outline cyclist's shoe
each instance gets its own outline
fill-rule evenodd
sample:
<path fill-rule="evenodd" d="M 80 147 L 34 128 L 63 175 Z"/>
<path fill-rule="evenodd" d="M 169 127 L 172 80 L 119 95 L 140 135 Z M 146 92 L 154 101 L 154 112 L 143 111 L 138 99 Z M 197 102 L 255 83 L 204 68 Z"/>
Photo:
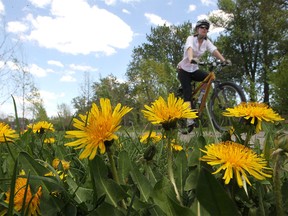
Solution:
<path fill-rule="evenodd" d="M 197 123 L 195 122 L 192 124 L 187 126 L 187 128 L 180 132 L 183 134 L 188 134 L 192 132 L 195 127 L 198 127 Z"/>

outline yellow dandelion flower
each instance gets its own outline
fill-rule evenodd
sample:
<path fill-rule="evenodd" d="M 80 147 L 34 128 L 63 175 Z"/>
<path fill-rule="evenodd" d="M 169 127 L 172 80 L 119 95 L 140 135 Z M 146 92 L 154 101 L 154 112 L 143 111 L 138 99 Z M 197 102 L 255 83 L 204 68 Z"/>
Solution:
<path fill-rule="evenodd" d="M 184 148 L 180 145 L 175 144 L 171 143 L 171 147 L 176 151 L 182 151 L 183 149 Z"/>
<path fill-rule="evenodd" d="M 151 107 L 147 105 L 143 106 L 148 110 L 142 110 L 143 113 L 146 118 L 153 124 L 162 124 L 162 126 L 169 125 L 169 124 L 176 125 L 177 120 L 183 118 L 197 118 L 197 112 L 192 111 L 188 102 L 183 102 L 185 101 L 181 98 L 176 98 L 174 94 L 170 92 L 167 102 L 161 97 L 152 103 Z"/>
<path fill-rule="evenodd" d="M 14 208 L 17 212 L 21 212 L 23 204 L 25 192 L 27 187 L 26 199 L 24 205 L 25 211 L 29 213 L 26 215 L 40 215 L 40 207 L 39 209 L 40 203 L 40 198 L 42 194 L 42 188 L 41 186 L 39 187 L 37 192 L 33 195 L 32 195 L 30 186 L 27 182 L 27 178 L 22 177 L 18 177 L 16 180 L 15 186 L 14 203 Z M 9 191 L 5 193 L 6 197 L 5 202 L 9 204 L 9 200 L 11 195 L 9 189 Z M 26 173 L 21 173 L 24 174 Z"/>
<path fill-rule="evenodd" d="M 66 181 L 66 179 L 68 175 L 62 171 L 59 171 L 58 169 L 57 173 L 60 179 Z M 44 176 L 50 177 L 49 176 L 53 177 L 56 176 L 55 173 L 54 174 L 51 170 L 50 172 L 45 174 Z"/>
<path fill-rule="evenodd" d="M 256 133 L 257 133 L 262 130 L 262 121 L 270 122 L 274 123 L 274 121 L 281 121 L 285 119 L 281 118 L 282 117 L 270 108 L 264 103 L 251 102 L 247 102 L 247 103 L 244 102 L 233 108 L 228 108 L 225 110 L 227 111 L 223 113 L 224 116 L 233 117 L 242 117 L 247 120 L 253 125 L 256 125 Z"/>
<path fill-rule="evenodd" d="M 63 160 L 61 160 L 57 158 L 56 158 L 52 161 L 52 165 L 54 169 L 58 169 L 58 167 L 60 163 L 60 161 L 62 165 L 64 170 L 68 170 L 70 167 L 70 162 Z"/>
<path fill-rule="evenodd" d="M 54 132 L 55 130 L 52 123 L 50 123 L 46 121 L 42 121 L 38 122 L 34 124 L 31 123 L 26 127 L 31 128 L 34 133 L 37 133 L 42 134 L 49 131 Z"/>
<path fill-rule="evenodd" d="M 161 142 L 162 136 L 161 134 L 157 134 L 157 133 L 153 131 L 154 132 L 147 131 L 149 132 L 146 132 L 140 136 L 140 142 L 145 144 L 149 141 L 147 140 L 151 140 L 154 143 L 158 143 L 160 140 Z"/>
<path fill-rule="evenodd" d="M 217 170 L 213 174 L 219 173 L 223 169 L 225 172 L 223 178 L 225 180 L 225 184 L 228 184 L 235 174 L 239 187 L 243 186 L 242 178 L 244 178 L 248 184 L 252 185 L 251 184 L 247 176 L 248 174 L 252 176 L 258 180 L 264 180 L 266 176 L 268 179 L 272 176 L 264 172 L 264 170 L 268 170 L 271 168 L 267 168 L 267 163 L 264 159 L 259 156 L 249 148 L 243 145 L 229 141 L 228 141 L 217 144 L 210 144 L 205 146 L 206 150 L 199 149 L 203 152 L 207 154 L 200 158 L 200 160 L 204 161 L 213 166 L 217 166 Z"/>
<path fill-rule="evenodd" d="M 16 134 L 16 131 L 10 128 L 10 126 L 4 123 L 0 122 L 0 143 L 2 143 L 6 141 L 10 142 L 14 139 L 18 138 L 18 134 Z"/>
<path fill-rule="evenodd" d="M 123 108 L 119 102 L 113 112 L 110 101 L 109 99 L 100 98 L 100 110 L 94 102 L 90 111 L 87 115 L 79 115 L 80 120 L 73 118 L 73 126 L 80 130 L 70 131 L 66 131 L 66 138 L 76 138 L 77 140 L 64 144 L 67 146 L 75 147 L 75 149 L 83 149 L 83 150 L 79 157 L 80 159 L 87 158 L 91 160 L 96 156 L 99 147 L 101 155 L 106 152 L 105 141 L 112 141 L 118 139 L 118 136 L 114 133 L 119 130 L 121 121 L 123 116 L 133 109 L 125 106 Z"/>
<path fill-rule="evenodd" d="M 49 138 L 45 138 L 44 140 L 44 143 L 48 144 L 52 144 L 55 143 L 55 138 L 53 137 Z"/>

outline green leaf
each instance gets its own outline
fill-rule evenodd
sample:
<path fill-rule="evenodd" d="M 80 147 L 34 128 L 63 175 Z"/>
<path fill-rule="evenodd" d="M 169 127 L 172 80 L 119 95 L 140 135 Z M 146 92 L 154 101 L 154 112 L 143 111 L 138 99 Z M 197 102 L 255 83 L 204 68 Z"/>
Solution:
<path fill-rule="evenodd" d="M 132 165 L 130 174 L 133 181 L 135 185 L 136 185 L 140 192 L 140 199 L 143 201 L 147 202 L 149 198 L 151 192 L 153 188 L 151 184 L 145 176 L 141 173 L 135 163 L 134 165 Z"/>
<path fill-rule="evenodd" d="M 121 211 L 109 204 L 104 202 L 105 203 L 103 203 L 94 211 L 89 214 L 89 215 L 98 216 L 104 216 L 108 215 L 115 216 L 124 216 L 124 215 Z"/>
<path fill-rule="evenodd" d="M 69 186 L 69 190 L 72 192 L 70 193 L 75 195 L 75 198 L 74 198 L 79 204 L 85 202 L 92 200 L 93 194 L 93 190 L 88 188 L 79 187 L 76 183 L 77 182 L 74 182 L 72 178 L 68 177 L 67 177 L 66 181 Z"/>
<path fill-rule="evenodd" d="M 200 203 L 211 215 L 216 216 L 231 215 L 235 216 L 240 215 L 235 204 L 229 197 L 223 188 L 213 175 L 205 169 L 203 167 L 200 172 L 198 183 L 196 191 L 196 196 Z"/>
<path fill-rule="evenodd" d="M 184 185 L 186 180 L 187 174 L 187 159 L 185 151 L 179 151 L 175 160 L 175 163 L 176 167 L 174 172 L 175 174 L 175 178 L 176 184 L 180 192 L 181 196 L 183 196 Z"/>
<path fill-rule="evenodd" d="M 95 184 L 98 197 L 99 197 L 105 194 L 107 199 L 107 202 L 115 207 L 117 207 L 117 203 L 128 196 L 124 190 L 113 180 L 109 178 L 108 177 L 108 170 L 105 164 L 101 158 L 97 155 L 93 160 L 91 160 L 89 164 L 93 178 Z"/>
<path fill-rule="evenodd" d="M 118 172 L 119 178 L 119 180 L 121 184 L 126 184 L 126 180 L 128 177 L 131 170 L 131 165 L 128 153 L 125 151 L 121 151 L 118 156 L 118 168 L 119 174 Z"/>
<path fill-rule="evenodd" d="M 185 183 L 184 190 L 187 191 L 194 189 L 196 189 L 198 181 L 199 171 L 198 167 L 190 171 Z"/>
<path fill-rule="evenodd" d="M 156 184 L 151 195 L 155 204 L 159 206 L 163 212 L 167 215 L 178 215 L 193 216 L 195 215 L 192 210 L 186 207 L 179 205 L 177 199 L 176 200 L 176 195 L 170 182 L 167 178 L 164 178 Z"/>

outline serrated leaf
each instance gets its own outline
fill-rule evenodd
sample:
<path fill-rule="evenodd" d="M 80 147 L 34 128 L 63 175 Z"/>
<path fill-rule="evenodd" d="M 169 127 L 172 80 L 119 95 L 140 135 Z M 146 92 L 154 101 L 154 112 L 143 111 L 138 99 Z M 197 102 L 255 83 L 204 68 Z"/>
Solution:
<path fill-rule="evenodd" d="M 140 199 L 143 201 L 147 202 L 149 198 L 151 192 L 153 188 L 151 184 L 148 180 L 139 170 L 137 166 L 132 164 L 131 170 L 130 174 L 133 181 L 135 185 L 136 185 L 140 192 Z"/>
<path fill-rule="evenodd" d="M 89 164 L 91 172 L 96 188 L 98 197 L 99 197 L 105 194 L 106 196 L 106 200 L 107 202 L 115 207 L 117 207 L 117 203 L 128 196 L 124 190 L 113 180 L 109 178 L 108 177 L 108 170 L 105 164 L 101 158 L 97 155 Z"/>
<path fill-rule="evenodd" d="M 170 182 L 167 178 L 164 178 L 156 184 L 151 195 L 155 204 L 159 206 L 161 210 L 166 214 L 164 215 L 178 215 L 193 216 L 195 215 L 192 210 L 186 207 L 181 206 L 178 202 L 176 198 L 176 195 Z"/>

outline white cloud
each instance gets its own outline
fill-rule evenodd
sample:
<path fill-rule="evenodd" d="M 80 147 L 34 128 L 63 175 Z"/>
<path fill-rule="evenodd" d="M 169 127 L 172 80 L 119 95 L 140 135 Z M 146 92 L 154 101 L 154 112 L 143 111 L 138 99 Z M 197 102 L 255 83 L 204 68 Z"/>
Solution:
<path fill-rule="evenodd" d="M 75 77 L 71 76 L 76 73 L 72 71 L 71 71 L 69 72 L 68 72 L 64 75 L 61 77 L 60 81 L 63 82 L 76 82 L 77 81 Z"/>
<path fill-rule="evenodd" d="M 81 71 L 86 72 L 93 71 L 97 71 L 98 69 L 91 67 L 92 66 L 80 65 L 70 64 L 69 67 L 73 70 Z"/>
<path fill-rule="evenodd" d="M 64 65 L 60 62 L 55 60 L 49 60 L 48 63 L 50 65 L 59 66 L 57 67 L 62 67 L 63 69 Z"/>
<path fill-rule="evenodd" d="M 188 13 L 192 12 L 196 10 L 196 5 L 191 4 L 190 6 L 189 4 Z"/>
<path fill-rule="evenodd" d="M 208 21 L 208 16 L 204 14 L 200 14 L 202 15 L 197 16 L 197 22 L 198 20 L 207 19 Z"/>
<path fill-rule="evenodd" d="M 127 14 L 131 14 L 129 13 L 131 12 L 126 9 L 122 9 L 122 12 Z"/>
<path fill-rule="evenodd" d="M 39 46 L 51 49 L 55 49 L 63 53 L 78 54 L 103 53 L 106 55 L 110 55 L 115 53 L 117 49 L 127 48 L 130 44 L 133 38 L 133 32 L 127 24 L 117 16 L 106 10 L 98 8 L 96 5 L 90 6 L 85 0 L 53 0 L 51 3 L 50 16 L 44 16 L 28 14 L 26 21 L 31 25 L 31 31 L 26 35 L 26 39 L 37 42 Z"/>
<path fill-rule="evenodd" d="M 57 116 L 57 107 L 55 105 L 60 99 L 62 102 L 65 97 L 66 96 L 65 93 L 61 92 L 56 94 L 57 93 L 41 90 L 39 91 L 44 104 L 45 108 L 47 111 L 48 116 Z"/>
<path fill-rule="evenodd" d="M 6 67 L 7 65 L 8 69 L 15 70 L 20 70 L 20 69 L 19 65 L 15 64 L 13 61 L 7 61 L 5 64 Z"/>
<path fill-rule="evenodd" d="M 29 68 L 27 69 L 28 71 L 29 72 L 33 75 L 37 77 L 43 77 L 47 76 L 47 71 L 44 69 L 35 64 L 33 64 L 29 65 Z"/>
<path fill-rule="evenodd" d="M 16 33 L 21 33 L 27 31 L 28 29 L 27 25 L 26 25 L 22 22 L 16 21 L 12 21 L 14 22 L 8 22 L 7 25 L 7 32 Z"/>
<path fill-rule="evenodd" d="M 29 0 L 30 3 L 36 7 L 43 8 L 51 3 L 52 0 Z"/>
<path fill-rule="evenodd" d="M 116 0 L 104 0 L 105 4 L 108 5 L 115 5 L 116 4 Z"/>
<path fill-rule="evenodd" d="M 201 3 L 205 5 L 206 6 L 216 5 L 216 0 L 201 0 Z"/>
<path fill-rule="evenodd" d="M 145 15 L 145 16 L 149 21 L 151 23 L 158 26 L 159 24 L 159 26 L 163 26 L 165 23 L 168 27 L 169 26 L 172 24 L 170 23 L 166 20 L 163 19 L 159 16 L 154 14 L 148 13 L 143 14 Z"/>
<path fill-rule="evenodd" d="M 140 2 L 140 0 L 120 0 L 121 2 L 126 3 Z"/>

